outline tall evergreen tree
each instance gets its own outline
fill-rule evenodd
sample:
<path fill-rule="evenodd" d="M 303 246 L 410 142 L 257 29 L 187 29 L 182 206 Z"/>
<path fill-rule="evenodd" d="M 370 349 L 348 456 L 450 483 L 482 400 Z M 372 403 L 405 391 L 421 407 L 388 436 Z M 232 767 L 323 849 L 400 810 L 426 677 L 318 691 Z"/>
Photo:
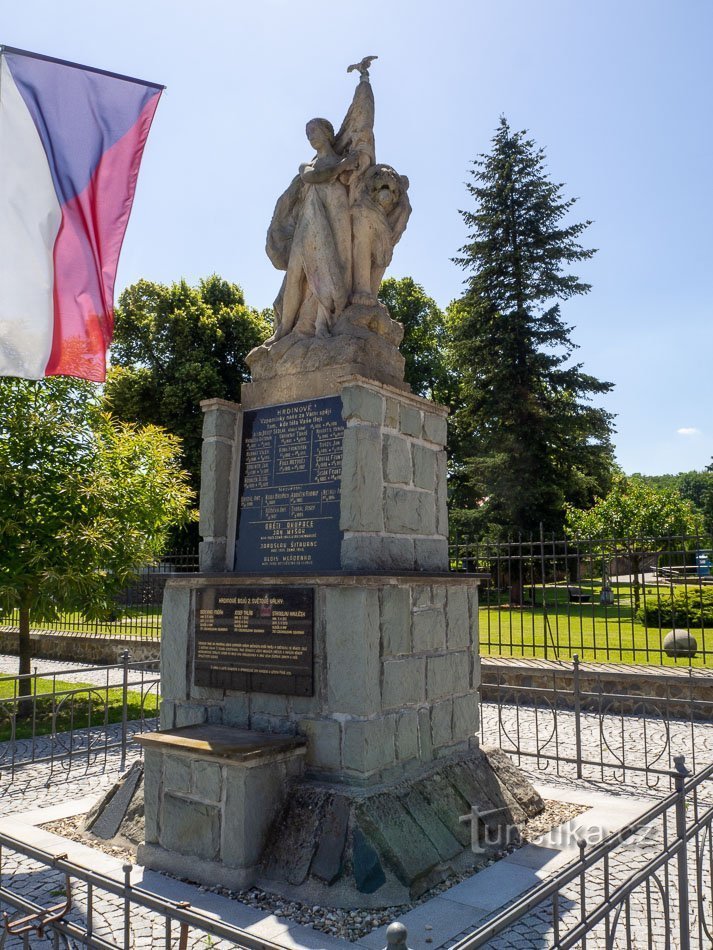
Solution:
<path fill-rule="evenodd" d="M 575 346 L 560 313 L 560 301 L 588 292 L 591 287 L 567 271 L 569 266 L 589 259 L 595 251 L 581 247 L 579 238 L 591 222 L 564 223 L 576 199 L 563 199 L 561 185 L 550 181 L 545 169 L 545 154 L 523 131 L 513 132 L 503 116 L 492 141 L 492 151 L 475 160 L 467 188 L 475 201 L 475 209 L 461 212 L 468 229 L 468 242 L 454 261 L 468 272 L 465 295 L 450 307 L 451 354 L 462 375 L 460 406 L 453 421 L 463 463 L 454 473 L 452 499 L 463 520 L 471 520 L 477 528 L 492 527 L 513 531 L 559 530 L 563 527 L 565 502 L 585 508 L 607 490 L 613 464 L 612 414 L 591 404 L 592 397 L 608 392 L 613 386 L 583 372 L 582 365 L 569 363 Z"/>

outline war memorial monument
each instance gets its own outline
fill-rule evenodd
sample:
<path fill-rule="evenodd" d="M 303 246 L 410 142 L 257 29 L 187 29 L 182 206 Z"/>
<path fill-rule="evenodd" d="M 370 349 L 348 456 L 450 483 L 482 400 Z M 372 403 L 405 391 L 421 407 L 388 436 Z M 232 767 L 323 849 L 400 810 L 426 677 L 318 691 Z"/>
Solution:
<path fill-rule="evenodd" d="M 500 751 L 478 748 L 478 575 L 449 572 L 446 461 L 447 410 L 410 392 L 399 347 L 403 330 L 378 300 L 377 290 L 411 214 L 406 176 L 375 159 L 374 101 L 367 58 L 350 69 L 359 75 L 354 98 L 338 131 L 324 118 L 310 119 L 305 130 L 313 153 L 277 202 L 267 239 L 267 254 L 284 277 L 275 305 L 275 333 L 247 356 L 253 382 L 243 385 L 241 406 L 218 399 L 205 401 L 200 516 L 200 574 L 172 577 L 165 592 L 161 654 L 161 732 L 140 736 L 145 755 L 145 844 L 138 850 L 141 863 L 200 882 L 240 888 L 256 884 L 285 895 L 334 906 L 384 906 L 411 900 L 453 872 L 478 863 L 472 849 L 488 826 L 503 827 L 542 809 L 540 798 Z"/>

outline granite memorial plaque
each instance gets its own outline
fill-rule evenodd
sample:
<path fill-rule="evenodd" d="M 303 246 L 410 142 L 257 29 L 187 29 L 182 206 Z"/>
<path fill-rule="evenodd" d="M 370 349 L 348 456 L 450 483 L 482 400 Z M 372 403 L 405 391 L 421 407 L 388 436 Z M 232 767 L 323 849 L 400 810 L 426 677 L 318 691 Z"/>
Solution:
<path fill-rule="evenodd" d="M 340 567 L 341 533 L 339 527 L 343 427 L 341 397 L 335 396 L 244 411 L 240 486 L 235 561 L 235 571 L 273 573 L 277 572 L 334 570 Z"/>
<path fill-rule="evenodd" d="M 257 588 L 209 587 L 199 589 L 196 619 L 194 681 L 196 685 L 236 690 L 306 696 L 313 695 L 314 682 L 313 669 L 314 590 L 309 588 L 263 587 Z"/>

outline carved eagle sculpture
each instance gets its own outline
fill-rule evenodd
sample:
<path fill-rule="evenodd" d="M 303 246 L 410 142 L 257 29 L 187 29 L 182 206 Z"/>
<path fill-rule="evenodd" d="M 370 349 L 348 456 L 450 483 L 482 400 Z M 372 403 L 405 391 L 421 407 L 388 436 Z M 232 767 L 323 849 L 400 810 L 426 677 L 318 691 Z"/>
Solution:
<path fill-rule="evenodd" d="M 369 79 L 369 69 L 372 62 L 378 58 L 378 56 L 373 55 L 364 57 L 359 63 L 353 64 L 347 67 L 347 73 L 356 70 L 359 72 L 361 78 Z"/>

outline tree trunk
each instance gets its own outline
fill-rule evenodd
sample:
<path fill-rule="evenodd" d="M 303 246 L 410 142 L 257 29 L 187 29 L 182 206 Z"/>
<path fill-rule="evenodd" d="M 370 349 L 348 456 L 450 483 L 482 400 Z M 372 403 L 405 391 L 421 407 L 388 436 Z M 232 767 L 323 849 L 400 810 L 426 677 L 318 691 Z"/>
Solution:
<path fill-rule="evenodd" d="M 632 565 L 633 587 L 634 607 L 635 611 L 638 611 L 640 604 L 640 557 L 635 555 L 631 560 Z"/>

